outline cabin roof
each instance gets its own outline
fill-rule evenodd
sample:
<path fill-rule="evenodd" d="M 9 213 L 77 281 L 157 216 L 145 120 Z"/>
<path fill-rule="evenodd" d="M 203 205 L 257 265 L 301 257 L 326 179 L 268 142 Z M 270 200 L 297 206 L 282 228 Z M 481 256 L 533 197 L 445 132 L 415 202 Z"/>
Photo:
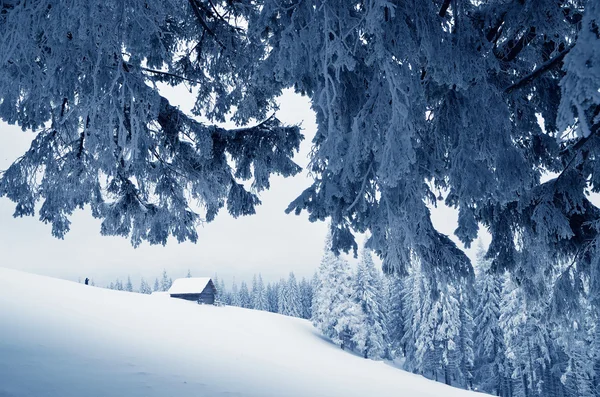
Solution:
<path fill-rule="evenodd" d="M 170 294 L 198 294 L 202 292 L 205 288 L 211 281 L 211 278 L 207 277 L 192 277 L 190 278 L 181 278 L 174 280 L 168 292 Z"/>

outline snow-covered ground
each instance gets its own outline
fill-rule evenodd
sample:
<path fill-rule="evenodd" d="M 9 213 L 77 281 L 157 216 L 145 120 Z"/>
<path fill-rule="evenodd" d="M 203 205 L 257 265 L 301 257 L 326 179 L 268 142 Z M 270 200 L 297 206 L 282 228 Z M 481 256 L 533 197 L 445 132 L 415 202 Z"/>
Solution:
<path fill-rule="evenodd" d="M 264 312 L 228 307 L 203 306 L 158 295 L 146 295 L 109 290 L 0 268 L 0 396 L 64 397 L 99 396 L 148 397 L 284 396 L 297 397 L 329 396 L 464 397 L 482 395 L 449 387 L 400 370 L 386 363 L 367 360 L 343 351 L 320 336 L 307 321 Z"/>

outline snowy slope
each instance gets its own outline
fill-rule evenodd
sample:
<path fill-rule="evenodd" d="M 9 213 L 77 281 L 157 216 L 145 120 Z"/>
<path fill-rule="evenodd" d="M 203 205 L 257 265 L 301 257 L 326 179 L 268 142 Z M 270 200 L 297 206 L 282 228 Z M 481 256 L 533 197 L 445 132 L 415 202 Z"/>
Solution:
<path fill-rule="evenodd" d="M 95 396 L 145 397 L 282 396 L 300 397 L 325 396 L 464 397 L 481 395 L 449 387 L 397 369 L 385 363 L 366 360 L 342 351 L 319 336 L 308 321 L 269 313 L 230 307 L 203 306 L 162 296 L 152 296 L 102 289 L 65 281 L 0 268 L 0 396 L 64 397 Z"/>

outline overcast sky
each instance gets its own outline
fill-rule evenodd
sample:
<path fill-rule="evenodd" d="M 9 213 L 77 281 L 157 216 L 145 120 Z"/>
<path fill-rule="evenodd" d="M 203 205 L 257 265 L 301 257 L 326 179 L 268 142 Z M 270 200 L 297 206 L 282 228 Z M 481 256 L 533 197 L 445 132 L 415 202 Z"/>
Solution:
<path fill-rule="evenodd" d="M 140 276 L 153 281 L 165 268 L 172 278 L 184 277 L 189 268 L 194 276 L 211 276 L 216 273 L 230 283 L 232 279 L 250 281 L 253 273 L 261 273 L 266 280 L 276 280 L 292 271 L 299 277 L 311 277 L 319 265 L 327 228 L 325 223 L 309 223 L 306 213 L 299 216 L 285 214 L 284 209 L 304 189 L 310 185 L 310 178 L 305 171 L 294 178 L 273 177 L 270 190 L 261 194 L 262 205 L 258 207 L 256 215 L 235 220 L 223 210 L 214 222 L 200 226 L 198 242 L 178 244 L 174 239 L 166 246 L 149 246 L 146 242 L 135 250 L 128 240 L 120 237 L 105 237 L 100 235 L 100 221 L 92 218 L 89 210 L 79 211 L 72 217 L 72 229 L 62 241 L 51 236 L 51 227 L 38 221 L 36 217 L 13 219 L 14 204 L 5 198 L 0 198 L 0 266 L 18 269 L 39 274 L 74 280 L 90 277 L 99 285 L 105 285 L 117 278 L 123 279 L 130 275 L 135 285 L 139 283 Z M 285 123 L 302 125 L 305 138 L 295 159 L 304 168 L 308 162 L 308 155 L 316 128 L 314 115 L 310 108 L 308 100 L 287 91 L 282 97 L 277 117 Z M 33 134 L 0 122 L 0 169 L 5 169 L 27 149 Z M 451 235 L 456 226 L 456 211 L 446 208 L 433 209 L 433 222 L 441 232 Z M 185 110 L 191 107 L 194 98 L 180 89 L 166 92 L 171 101 Z M 473 258 L 473 250 L 467 254 Z"/>

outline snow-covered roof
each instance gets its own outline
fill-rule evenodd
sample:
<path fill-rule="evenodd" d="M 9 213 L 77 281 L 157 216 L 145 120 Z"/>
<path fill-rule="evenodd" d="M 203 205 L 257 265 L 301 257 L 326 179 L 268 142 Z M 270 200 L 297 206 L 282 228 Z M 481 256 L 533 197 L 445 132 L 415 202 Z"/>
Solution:
<path fill-rule="evenodd" d="M 169 290 L 169 294 L 186 294 L 201 293 L 207 285 L 212 279 L 208 277 L 192 277 L 190 278 L 181 278 L 174 280 L 172 285 Z"/>

